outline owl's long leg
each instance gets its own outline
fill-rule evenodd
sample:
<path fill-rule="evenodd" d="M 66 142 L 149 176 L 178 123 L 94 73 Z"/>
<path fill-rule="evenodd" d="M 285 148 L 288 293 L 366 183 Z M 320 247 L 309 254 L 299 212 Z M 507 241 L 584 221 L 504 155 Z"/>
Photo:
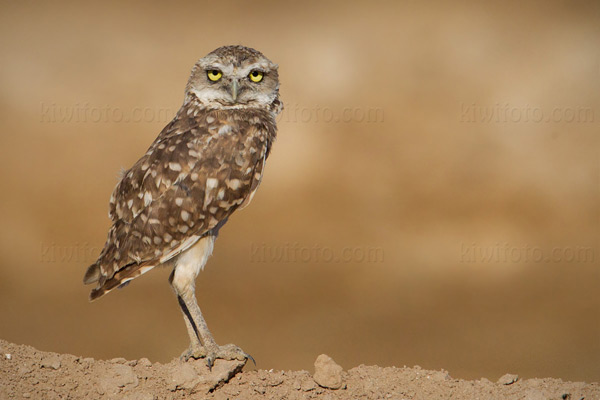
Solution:
<path fill-rule="evenodd" d="M 190 339 L 190 346 L 188 350 L 181 355 L 186 360 L 190 358 L 198 358 L 206 356 L 206 348 L 215 347 L 216 344 L 209 330 L 196 301 L 194 290 L 181 292 L 174 286 L 178 301 L 184 315 L 184 318 Z"/>
<path fill-rule="evenodd" d="M 189 349 L 182 355 L 185 359 L 206 357 L 210 369 L 217 358 L 232 360 L 236 359 L 240 360 L 253 359 L 238 347 L 231 344 L 223 346 L 218 346 L 209 330 L 196 299 L 195 292 L 195 280 L 198 273 L 203 267 L 212 249 L 214 237 L 207 237 L 202 239 L 193 247 L 180 256 L 170 277 L 170 282 L 176 294 L 183 313 L 191 343 Z"/>
<path fill-rule="evenodd" d="M 184 320 L 190 339 L 190 345 L 188 349 L 182 353 L 181 358 L 186 361 L 190 358 L 193 357 L 197 358 L 205 355 L 205 351 L 200 340 L 198 330 L 186 305 L 182 298 L 177 294 L 177 290 L 175 290 L 177 298 L 179 304 L 183 314 Z M 168 281 L 172 284 L 173 276 L 172 272 Z"/>
<path fill-rule="evenodd" d="M 231 360 L 235 359 L 242 360 L 251 359 L 254 363 L 254 359 L 238 347 L 232 344 L 222 346 L 218 346 L 209 330 L 205 320 L 197 303 L 195 294 L 194 285 L 187 285 L 184 290 L 175 283 L 177 280 L 173 279 L 173 285 L 183 312 L 191 342 L 190 348 L 182 355 L 185 359 L 206 357 L 207 365 L 211 368 L 217 358 Z"/>

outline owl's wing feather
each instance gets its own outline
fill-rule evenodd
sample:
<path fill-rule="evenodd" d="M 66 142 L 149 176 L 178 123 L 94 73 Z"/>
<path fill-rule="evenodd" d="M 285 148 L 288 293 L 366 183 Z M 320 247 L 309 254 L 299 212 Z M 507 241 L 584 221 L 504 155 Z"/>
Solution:
<path fill-rule="evenodd" d="M 97 262 L 88 269 L 84 283 L 99 282 L 91 295 L 96 298 L 156 266 L 167 262 L 191 246 L 230 216 L 233 211 L 250 200 L 261 179 L 264 161 L 268 154 L 275 130 L 273 125 L 265 124 L 259 110 L 242 115 L 238 112 L 192 110 L 184 107 L 175 119 L 160 134 L 144 156 L 125 173 L 113 192 L 109 215 L 113 222 L 104 248 Z"/>

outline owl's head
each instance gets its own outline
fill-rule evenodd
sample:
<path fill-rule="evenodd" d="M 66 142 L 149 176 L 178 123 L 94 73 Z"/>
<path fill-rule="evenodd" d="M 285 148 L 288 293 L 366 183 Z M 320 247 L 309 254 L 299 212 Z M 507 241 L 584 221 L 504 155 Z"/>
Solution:
<path fill-rule="evenodd" d="M 279 95 L 278 91 L 279 87 L 277 65 L 273 63 L 257 50 L 242 46 L 224 46 L 213 51 L 198 61 L 193 68 L 190 78 L 186 87 L 186 102 L 197 99 L 204 107 L 218 109 L 234 109 L 257 108 L 269 109 L 277 113 L 280 109 Z"/>

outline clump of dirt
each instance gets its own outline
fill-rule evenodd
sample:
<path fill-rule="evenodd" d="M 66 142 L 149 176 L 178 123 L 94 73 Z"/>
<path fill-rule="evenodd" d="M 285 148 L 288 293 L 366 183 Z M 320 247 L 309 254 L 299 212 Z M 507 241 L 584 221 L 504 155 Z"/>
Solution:
<path fill-rule="evenodd" d="M 202 360 L 184 362 L 175 360 L 167 364 L 151 363 L 148 359 L 128 360 L 120 358 L 107 361 L 39 351 L 29 346 L 13 344 L 0 340 L 0 399 L 130 399 L 134 400 L 179 399 L 326 399 L 498 399 L 563 400 L 600 399 L 600 383 L 565 382 L 551 378 L 521 380 L 515 375 L 506 374 L 496 384 L 484 378 L 476 381 L 454 379 L 445 371 L 428 371 L 418 367 L 408 368 L 360 366 L 344 372 L 330 357 L 320 355 L 316 362 L 314 375 L 306 371 L 259 371 L 242 372 L 243 362 L 217 360 L 211 372 Z"/>

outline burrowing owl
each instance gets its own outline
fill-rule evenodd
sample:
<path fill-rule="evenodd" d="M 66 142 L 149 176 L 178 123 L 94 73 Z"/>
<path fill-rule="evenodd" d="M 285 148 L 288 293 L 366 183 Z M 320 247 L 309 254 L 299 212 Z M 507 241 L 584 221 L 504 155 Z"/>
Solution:
<path fill-rule="evenodd" d="M 109 215 L 112 223 L 106 243 L 97 261 L 86 270 L 84 284 L 97 283 L 89 296 L 92 301 L 159 265 L 173 266 L 169 280 L 180 304 L 191 342 L 190 347 L 182 355 L 183 359 L 205 357 L 210 368 L 216 359 L 248 359 L 248 355 L 235 345 L 218 346 L 210 332 L 195 298 L 195 280 L 210 255 L 219 230 L 235 210 L 243 208 L 250 202 L 261 180 L 265 163 L 276 135 L 276 115 L 283 109 L 278 90 L 279 86 L 277 66 L 256 50 L 241 46 L 226 46 L 214 50 L 195 64 L 186 87 L 184 103 L 174 118 L 161 132 L 145 154 L 129 170 L 124 172 L 111 197 Z"/>

